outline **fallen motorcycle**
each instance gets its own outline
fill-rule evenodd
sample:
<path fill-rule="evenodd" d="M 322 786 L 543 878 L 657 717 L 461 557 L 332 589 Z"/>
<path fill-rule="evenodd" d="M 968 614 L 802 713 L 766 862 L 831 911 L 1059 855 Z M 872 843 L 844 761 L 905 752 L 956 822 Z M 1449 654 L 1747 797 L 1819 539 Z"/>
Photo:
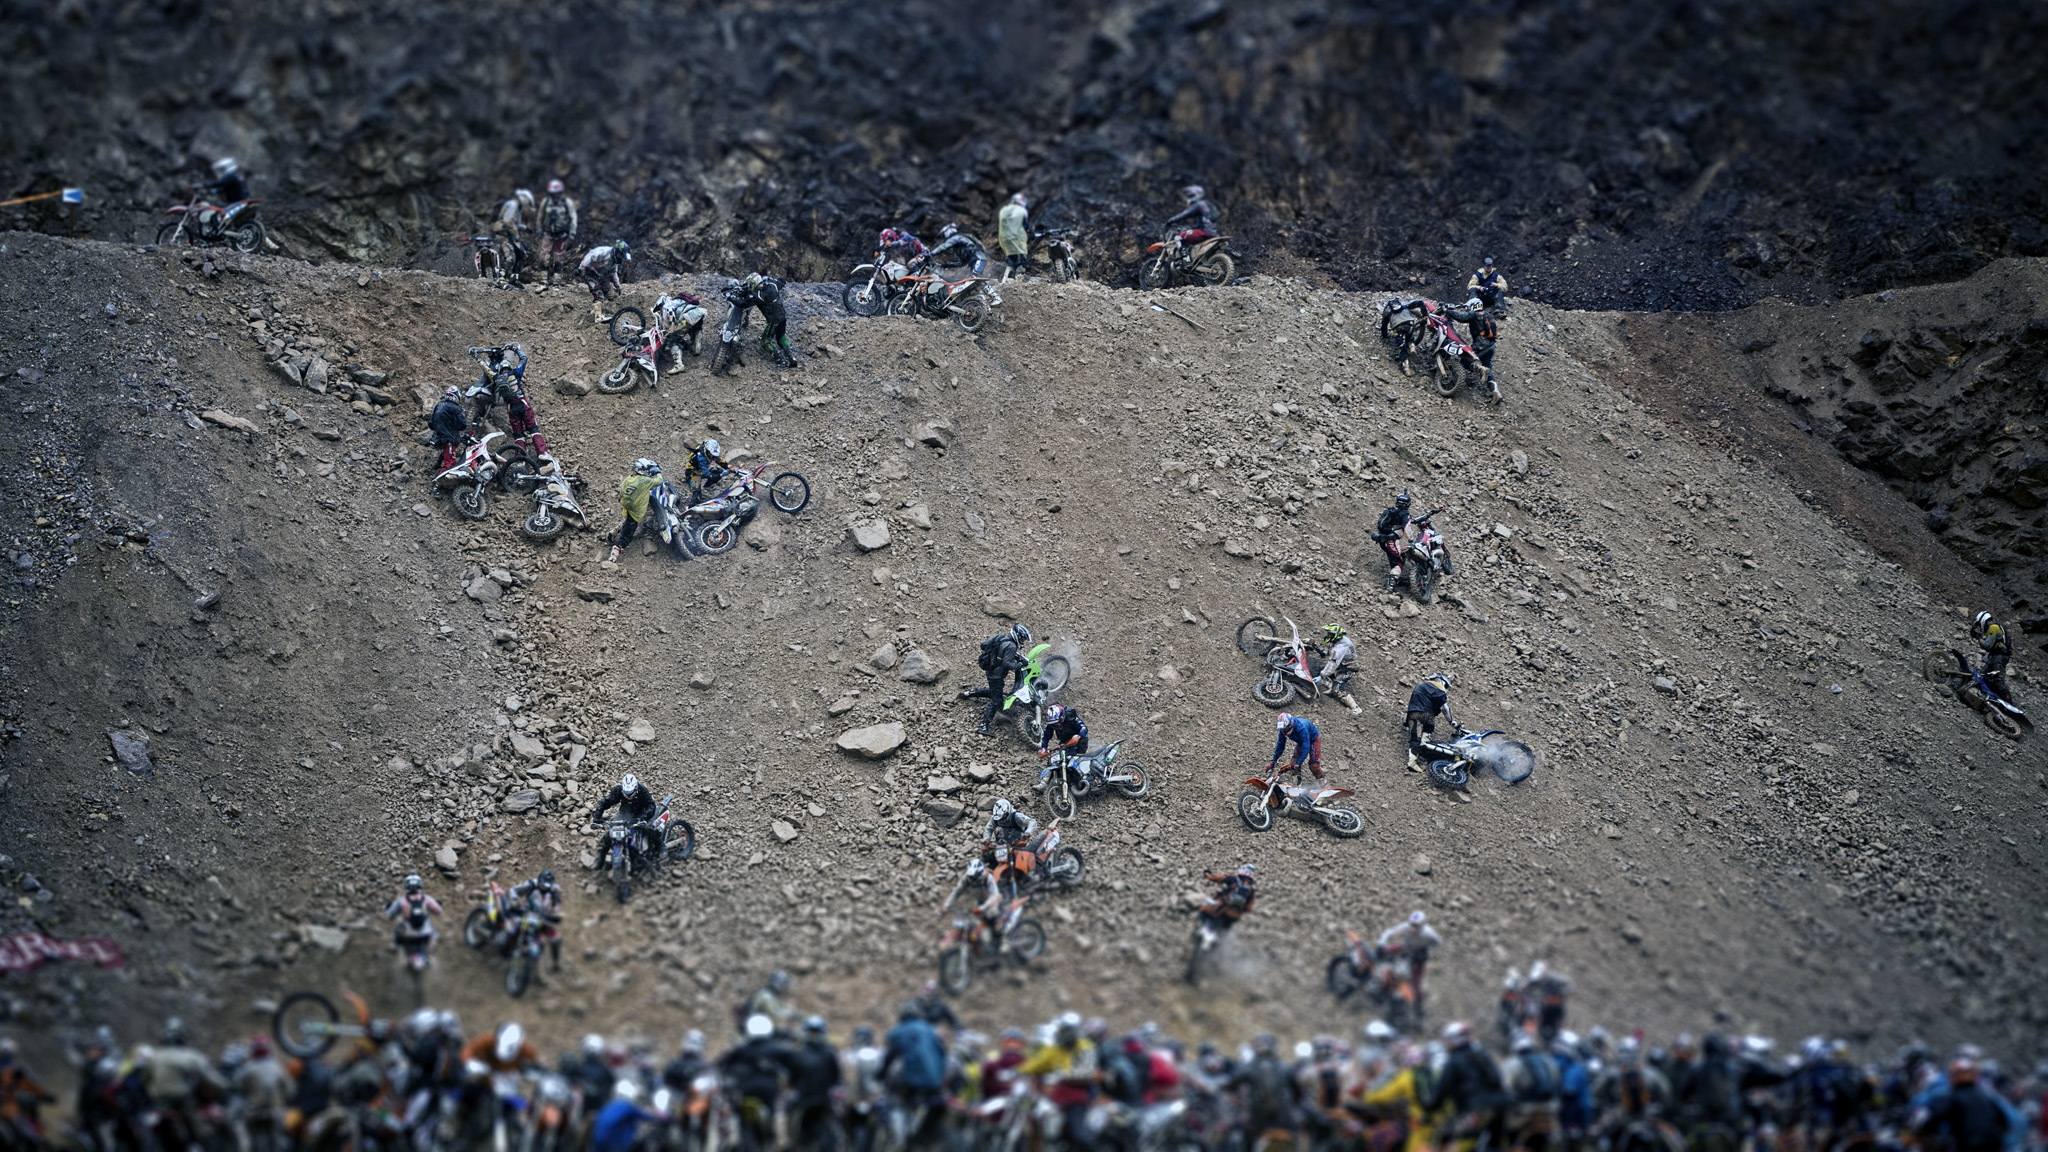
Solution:
<path fill-rule="evenodd" d="M 1446 510 L 1440 506 L 1423 515 L 1411 518 L 1412 535 L 1402 543 L 1402 571 L 1422 604 L 1433 603 L 1434 590 L 1441 577 L 1455 576 L 1455 570 L 1441 533 L 1432 523 L 1432 516 Z"/>
<path fill-rule="evenodd" d="M 587 515 L 573 492 L 587 485 L 579 475 L 564 474 L 558 467 L 536 475 L 537 485 L 532 491 L 535 502 L 535 510 L 521 523 L 522 534 L 531 541 L 544 544 L 556 540 L 572 525 L 580 529 L 589 527 Z"/>
<path fill-rule="evenodd" d="M 1390 1026 L 1401 1032 L 1408 1032 L 1421 1023 L 1422 1013 L 1408 960 L 1398 953 L 1382 956 L 1375 945 L 1357 932 L 1346 931 L 1346 948 L 1331 959 L 1326 968 L 1326 987 L 1340 1003 L 1361 993 L 1380 1006 Z"/>
<path fill-rule="evenodd" d="M 502 437 L 502 433 L 491 432 L 480 439 L 465 437 L 463 456 L 456 464 L 436 474 L 434 484 L 437 491 L 450 491 L 456 510 L 468 520 L 483 520 L 488 514 L 488 499 L 484 489 L 499 478 L 501 466 L 491 447 L 492 442 Z"/>
<path fill-rule="evenodd" d="M 1178 282 L 1214 287 L 1228 284 L 1235 276 L 1234 258 L 1227 251 L 1229 237 L 1211 236 L 1190 245 L 1183 239 L 1184 232 L 1170 230 L 1162 240 L 1146 248 L 1147 256 L 1139 271 L 1140 286 L 1149 289 L 1166 288 Z"/>
<path fill-rule="evenodd" d="M 1049 807 L 1057 817 L 1070 818 L 1077 814 L 1079 799 L 1100 790 L 1113 789 L 1130 798 L 1141 798 L 1149 792 L 1149 775 L 1143 766 L 1134 760 L 1120 758 L 1121 741 L 1083 754 L 1073 754 L 1060 747 L 1040 754 L 1048 761 L 1039 776 L 1038 789 L 1045 793 Z"/>
<path fill-rule="evenodd" d="M 2000 734 L 2017 741 L 2034 728 L 2032 722 L 2017 705 L 1998 694 L 1982 674 L 1972 668 L 1968 659 L 1962 653 L 1952 650 L 1939 649 L 1926 653 L 1922 662 L 1923 675 L 1927 680 L 1943 684 L 1947 691 L 1967 706 L 1983 715 L 1986 725 Z"/>
<path fill-rule="evenodd" d="M 664 862 L 685 860 L 694 849 L 694 830 L 688 822 L 674 816 L 670 809 L 675 796 L 671 793 L 660 802 L 656 815 L 645 822 L 633 822 L 621 809 L 609 818 L 605 833 L 605 853 L 603 864 L 622 904 L 629 899 L 633 873 L 637 866 L 659 874 Z"/>
<path fill-rule="evenodd" d="M 155 241 L 158 246 L 229 246 L 241 253 L 253 253 L 262 247 L 265 237 L 263 225 L 255 219 L 254 206 L 261 201 L 252 198 L 223 206 L 215 205 L 203 199 L 201 188 L 193 186 L 189 202 L 165 210 L 173 218 L 159 228 Z"/>
<path fill-rule="evenodd" d="M 659 363 L 666 344 L 665 334 L 659 325 L 642 328 L 636 341 L 621 348 L 619 364 L 599 378 L 595 386 L 597 391 L 609 395 L 619 395 L 629 393 L 636 389 L 644 376 L 650 389 L 654 388 L 660 377 Z"/>
<path fill-rule="evenodd" d="M 1475 386 L 1483 382 L 1484 374 L 1475 352 L 1454 330 L 1449 319 L 1440 312 L 1432 312 L 1427 315 L 1426 327 L 1418 339 L 1418 347 L 1423 354 L 1437 394 L 1446 398 L 1453 397 L 1462 385 L 1469 382 Z"/>
<path fill-rule="evenodd" d="M 958 996 L 969 988 L 975 964 L 999 961 L 1007 957 L 1024 964 L 1043 955 L 1046 942 L 1045 932 L 1038 921 L 1021 916 L 1029 897 L 1016 897 L 1009 902 L 993 924 L 976 914 L 956 917 L 941 942 L 938 966 L 940 986 L 949 994 Z"/>
<path fill-rule="evenodd" d="M 1044 728 L 1044 715 L 1051 696 L 1062 690 L 1070 679 L 1071 665 L 1067 658 L 1058 655 L 1046 656 L 1051 643 L 1040 643 L 1025 653 L 1027 664 L 1020 674 L 1014 689 L 1004 701 L 999 716 L 1016 724 L 1020 736 L 1035 749 L 1041 744 Z"/>
<path fill-rule="evenodd" d="M 1289 618 L 1288 622 L 1292 638 L 1274 644 L 1265 650 L 1266 671 L 1251 689 L 1254 699 L 1271 708 L 1283 707 L 1298 697 L 1305 703 L 1314 703 L 1323 691 L 1309 660 L 1313 647 L 1302 640 L 1297 625 Z M 1241 651 L 1265 641 L 1267 636 L 1257 627 L 1263 625 L 1270 632 L 1270 621 L 1255 617 L 1239 627 L 1239 646 Z"/>
<path fill-rule="evenodd" d="M 1079 886 L 1084 874 L 1084 862 L 1079 849 L 1062 844 L 1059 822 L 1056 818 L 1031 844 L 1018 846 L 983 843 L 983 858 L 998 886 L 1008 888 L 1012 896 L 1029 896 L 1042 892 L 1070 890 Z"/>
<path fill-rule="evenodd" d="M 1468 784 L 1472 768 L 1490 769 L 1503 781 L 1512 784 L 1527 779 L 1535 765 L 1535 753 L 1524 743 L 1510 739 L 1498 730 L 1467 731 L 1460 727 L 1454 739 L 1446 742 L 1425 742 L 1421 748 L 1431 755 L 1426 767 L 1431 780 L 1447 788 L 1463 788 Z"/>
<path fill-rule="evenodd" d="M 732 480 L 722 492 L 700 503 L 684 508 L 682 512 L 691 535 L 690 546 L 701 554 L 716 555 L 730 551 L 738 542 L 740 529 L 756 515 L 764 473 L 774 463 L 765 462 L 750 469 L 734 469 Z M 771 504 L 784 513 L 794 515 L 806 507 L 810 498 L 810 488 L 806 478 L 794 471 L 780 473 L 765 483 Z"/>
<path fill-rule="evenodd" d="M 644 333 L 652 326 L 663 331 L 663 346 L 671 355 L 671 374 L 682 371 L 682 354 L 685 350 L 693 356 L 700 354 L 703 323 L 709 313 L 691 297 L 662 294 L 653 302 L 654 318 L 651 326 L 646 313 L 636 306 L 620 307 L 608 321 L 608 332 L 614 343 L 623 346 L 632 346 L 644 342 Z"/>
<path fill-rule="evenodd" d="M 1352 808 L 1340 806 L 1333 802 L 1354 794 L 1351 789 L 1322 786 L 1289 785 L 1281 782 L 1281 772 L 1249 778 L 1243 782 L 1255 790 L 1241 793 L 1237 803 L 1237 811 L 1247 826 L 1256 832 L 1271 829 L 1275 813 L 1296 812 L 1318 819 L 1335 834 L 1348 838 L 1360 836 L 1365 828 L 1361 815 Z"/>

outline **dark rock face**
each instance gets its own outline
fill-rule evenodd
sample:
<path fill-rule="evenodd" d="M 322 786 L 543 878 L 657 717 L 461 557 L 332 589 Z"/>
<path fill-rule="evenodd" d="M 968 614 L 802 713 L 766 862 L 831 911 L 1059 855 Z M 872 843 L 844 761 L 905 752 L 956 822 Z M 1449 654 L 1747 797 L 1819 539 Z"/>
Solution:
<path fill-rule="evenodd" d="M 18 2 L 0 16 L 9 129 L 0 157 L 9 196 L 77 183 L 90 193 L 84 229 L 145 240 L 161 210 L 213 155 L 235 154 L 252 173 L 266 219 L 290 250 L 310 256 L 459 268 L 453 237 L 476 229 L 497 199 L 560 174 L 582 205 L 587 243 L 623 235 L 661 264 L 834 278 L 890 223 L 930 235 L 950 219 L 992 240 L 995 210 L 1013 190 L 1030 190 L 1042 223 L 1079 225 L 1088 276 L 1124 279 L 1190 180 L 1208 187 L 1248 271 L 1319 272 L 1350 288 L 1411 282 L 1450 295 L 1484 254 L 1501 259 L 1516 292 L 1571 306 L 1692 309 L 1956 278 L 1999 256 L 2047 253 L 2048 8 L 1884 0 L 1847 11 L 1777 0 L 1650 5 L 1497 2 L 1458 6 L 1053 0 L 1028 5 L 655 3 L 577 7 L 472 2 Z M 55 230 L 71 223 L 37 206 L 0 221 Z M 1890 364 L 1903 373 L 1933 351 L 1907 342 Z"/>

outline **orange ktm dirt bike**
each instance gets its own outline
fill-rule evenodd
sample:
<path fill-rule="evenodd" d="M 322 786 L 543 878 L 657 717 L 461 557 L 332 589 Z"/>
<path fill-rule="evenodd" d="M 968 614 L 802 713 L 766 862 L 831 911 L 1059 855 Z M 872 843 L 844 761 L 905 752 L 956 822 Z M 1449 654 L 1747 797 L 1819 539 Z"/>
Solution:
<path fill-rule="evenodd" d="M 1412 978 L 1412 970 L 1406 958 L 1398 954 L 1386 955 L 1358 932 L 1346 931 L 1346 948 L 1332 959 L 1326 969 L 1326 987 L 1341 1002 L 1362 994 L 1382 1007 L 1387 1017 L 1387 1023 L 1398 1031 L 1408 1031 L 1420 1024 L 1422 1017 L 1420 1000 Z"/>
<path fill-rule="evenodd" d="M 1018 846 L 983 843 L 983 857 L 999 886 L 1006 887 L 1012 896 L 1029 896 L 1040 892 L 1069 890 L 1079 886 L 1083 876 L 1084 862 L 1079 849 L 1062 844 L 1059 822 L 1055 819 L 1031 844 Z"/>
<path fill-rule="evenodd" d="M 951 928 L 942 940 L 939 967 L 939 985 L 950 995 L 961 995 L 969 987 L 976 964 L 1011 958 L 1022 964 L 1043 955 L 1046 939 L 1042 926 L 1035 920 L 1021 916 L 1030 897 L 1015 897 L 1005 906 L 993 923 L 976 914 L 956 917 Z"/>
<path fill-rule="evenodd" d="M 1227 285 L 1235 276 L 1235 260 L 1227 250 L 1230 237 L 1212 236 L 1188 244 L 1185 231 L 1169 231 L 1162 240 L 1149 246 L 1146 258 L 1139 271 L 1140 286 L 1149 289 L 1166 288 L 1179 282 L 1213 287 Z"/>
<path fill-rule="evenodd" d="M 1295 812 L 1321 820 L 1330 830 L 1341 837 L 1350 838 L 1361 835 L 1365 827 L 1361 816 L 1354 809 L 1337 805 L 1336 801 L 1354 794 L 1352 789 L 1321 786 L 1288 785 L 1281 782 L 1282 771 L 1276 771 L 1271 775 L 1247 778 L 1245 784 L 1256 790 L 1241 793 L 1237 807 L 1241 818 L 1253 831 L 1265 831 L 1272 827 L 1275 813 Z"/>

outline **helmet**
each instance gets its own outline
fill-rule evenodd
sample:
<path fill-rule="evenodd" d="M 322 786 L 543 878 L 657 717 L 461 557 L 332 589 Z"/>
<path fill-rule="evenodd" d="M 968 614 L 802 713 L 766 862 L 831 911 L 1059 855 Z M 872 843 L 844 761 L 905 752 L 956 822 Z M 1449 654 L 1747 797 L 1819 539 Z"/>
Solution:
<path fill-rule="evenodd" d="M 888 247 L 900 241 L 903 234 L 895 228 L 887 228 L 878 233 L 878 247 Z"/>
<path fill-rule="evenodd" d="M 1517 1031 L 1511 1043 L 1511 1050 L 1517 1054 L 1533 1051 L 1536 1047 L 1534 1038 L 1526 1032 Z"/>
<path fill-rule="evenodd" d="M 1011 634 L 1014 641 L 1020 646 L 1030 643 L 1032 639 L 1032 634 L 1026 625 L 1019 623 L 1012 626 Z"/>
<path fill-rule="evenodd" d="M 269 1037 L 258 1034 L 252 1038 L 249 1045 L 249 1051 L 251 1059 L 264 1059 L 271 1055 L 271 1043 Z"/>
<path fill-rule="evenodd" d="M 939 986 L 935 980 L 927 980 L 920 986 L 919 996 L 926 999 L 936 999 L 939 994 Z"/>
<path fill-rule="evenodd" d="M 1421 910 L 1417 910 L 1412 912 L 1408 919 L 1408 924 L 1416 926 L 1420 926 L 1426 923 L 1427 918 L 1425 912 Z"/>
<path fill-rule="evenodd" d="M 522 188 L 515 190 L 514 197 L 523 208 L 530 209 L 535 205 L 535 198 L 531 190 Z"/>
<path fill-rule="evenodd" d="M 1080 1018 L 1072 1012 L 1063 1014 L 1054 1021 L 1054 1038 L 1057 1043 L 1066 1044 L 1072 1043 L 1078 1036 L 1080 1028 Z"/>
<path fill-rule="evenodd" d="M 740 286 L 749 292 L 757 291 L 763 285 L 763 278 L 760 273 L 750 273 L 740 282 Z"/>
<path fill-rule="evenodd" d="M 551 179 L 547 185 L 547 192 L 550 196 L 564 194 L 565 188 L 564 182 L 559 179 Z"/>
<path fill-rule="evenodd" d="M 823 1016 L 814 1014 L 807 1017 L 803 1022 L 802 1029 L 804 1034 L 823 1037 L 827 1031 L 827 1022 Z"/>
<path fill-rule="evenodd" d="M 772 1020 L 765 1014 L 756 1013 L 749 1016 L 745 1023 L 745 1033 L 749 1039 L 756 1039 L 768 1037 L 774 1032 L 774 1026 Z"/>
<path fill-rule="evenodd" d="M 1981 611 L 1974 617 L 1974 627 L 1979 631 L 1983 631 L 1992 621 L 1992 615 L 1987 611 Z"/>
<path fill-rule="evenodd" d="M 1560 1055 L 1577 1055 L 1581 1044 L 1580 1037 L 1575 1033 L 1567 1030 L 1559 1033 L 1553 1042 L 1552 1047 L 1553 1053 Z"/>
<path fill-rule="evenodd" d="M 537 876 L 538 886 L 544 890 L 551 890 L 557 887 L 555 873 L 550 869 L 543 869 Z"/>
<path fill-rule="evenodd" d="M 407 893 L 419 893 L 423 888 L 423 880 L 417 873 L 406 875 L 404 882 L 404 888 Z"/>
<path fill-rule="evenodd" d="M 522 1026 L 516 1022 L 508 1022 L 501 1025 L 497 1031 L 495 1043 L 495 1056 L 500 1063 L 508 1063 L 516 1058 L 524 1042 L 524 1035 Z"/>
<path fill-rule="evenodd" d="M 1468 298 L 1465 304 L 1465 309 L 1469 311 L 1475 311 L 1483 307 L 1483 302 L 1477 296 Z"/>
<path fill-rule="evenodd" d="M 620 239 L 614 242 L 613 246 L 616 255 L 623 259 L 628 260 L 632 258 L 630 252 L 630 247 L 627 241 Z"/>
<path fill-rule="evenodd" d="M 443 398 L 460 401 L 461 392 L 456 386 L 449 386 L 444 389 Z"/>
<path fill-rule="evenodd" d="M 1325 624 L 1323 631 L 1325 638 L 1333 642 L 1344 637 L 1346 633 L 1344 626 L 1340 623 Z"/>
<path fill-rule="evenodd" d="M 770 991 L 778 995 L 786 993 L 791 985 L 791 977 L 787 971 L 778 969 L 771 973 L 767 982 L 767 986 Z"/>
<path fill-rule="evenodd" d="M 181 1018 L 173 1016 L 167 1019 L 163 1025 L 161 1041 L 166 1046 L 184 1045 L 187 1041 L 187 1031 L 184 1023 Z"/>
<path fill-rule="evenodd" d="M 1529 978 L 1532 982 L 1542 979 L 1547 971 L 1546 963 L 1540 960 L 1534 963 L 1531 968 L 1529 974 Z"/>
<path fill-rule="evenodd" d="M 1295 718 L 1291 713 L 1282 711 L 1276 718 L 1276 730 L 1284 730 L 1291 726 Z"/>
<path fill-rule="evenodd" d="M 1979 1075 L 1978 1062 L 1968 1057 L 1959 1057 L 1951 1061 L 1948 1070 L 1948 1078 L 1952 1086 L 1972 1084 L 1977 1082 Z"/>
<path fill-rule="evenodd" d="M 1363 1034 L 1367 1040 L 1377 1043 L 1383 1043 L 1396 1037 L 1396 1032 L 1382 1020 L 1374 1020 L 1365 1027 Z"/>
<path fill-rule="evenodd" d="M 870 1025 L 861 1024 L 854 1029 L 852 1035 L 852 1043 L 859 1047 L 871 1047 L 875 1040 L 874 1030 Z"/>
<path fill-rule="evenodd" d="M 1056 724 L 1064 718 L 1068 710 L 1063 704 L 1053 704 L 1048 709 L 1044 721 L 1047 726 Z"/>
<path fill-rule="evenodd" d="M 1255 866 L 1248 862 L 1240 865 L 1235 874 L 1246 879 L 1251 879 L 1255 877 Z"/>
<path fill-rule="evenodd" d="M 1000 1032 L 998 1040 L 999 1046 L 1005 1049 L 1021 1049 L 1027 1044 L 1027 1037 L 1023 1030 L 1015 1027 L 1007 1027 Z"/>
<path fill-rule="evenodd" d="M 615 1080 L 613 1092 L 616 1098 L 629 1102 L 636 1102 L 641 1092 L 640 1084 L 630 1077 L 620 1077 Z"/>
<path fill-rule="evenodd" d="M 1412 499 L 1409 493 L 1404 490 L 1396 495 L 1395 502 L 1395 507 L 1402 509 L 1406 509 L 1411 505 Z"/>
<path fill-rule="evenodd" d="M 706 453 L 714 457 L 722 456 L 722 449 L 719 441 L 714 438 L 707 438 L 703 443 L 702 448 Z"/>
<path fill-rule="evenodd" d="M 1190 185 L 1182 188 L 1181 193 L 1186 201 L 1191 203 L 1203 198 L 1205 194 L 1204 187 L 1197 185 Z"/>
<path fill-rule="evenodd" d="M 230 157 L 224 157 L 212 162 L 211 169 L 216 178 L 224 179 L 239 172 L 238 165 L 236 160 Z"/>
<path fill-rule="evenodd" d="M 1016 193 L 1010 198 L 1010 202 L 1020 207 L 1027 207 L 1029 202 L 1027 194 L 1021 191 Z"/>
<path fill-rule="evenodd" d="M 460 1040 L 462 1036 L 462 1030 L 458 1015 L 454 1011 L 445 1009 L 438 1012 L 436 1018 L 436 1024 L 439 1031 L 444 1035 L 453 1039 Z"/>
<path fill-rule="evenodd" d="M 1511 991 L 1520 987 L 1523 981 L 1521 974 L 1518 968 L 1511 966 L 1507 971 L 1503 979 L 1503 989 Z"/>
<path fill-rule="evenodd" d="M 987 872 L 987 867 L 984 861 L 978 857 L 970 861 L 967 871 L 967 876 L 970 880 L 980 878 Z M 999 858 L 1006 858 L 1006 850 L 999 848 L 998 853 Z M 930 995 L 926 993 L 922 995 Z"/>
<path fill-rule="evenodd" d="M 603 1036 L 593 1033 L 584 1035 L 581 1042 L 582 1053 L 587 1057 L 603 1057 L 605 1046 Z"/>
<path fill-rule="evenodd" d="M 1252 1044 L 1254 1052 L 1263 1055 L 1273 1055 L 1277 1050 L 1278 1042 L 1276 1036 L 1270 1032 L 1261 1032 L 1254 1037 Z"/>
<path fill-rule="evenodd" d="M 624 794 L 630 795 L 638 791 L 641 787 L 640 782 L 636 775 L 630 771 L 621 776 L 620 788 Z"/>
<path fill-rule="evenodd" d="M 991 803 L 991 814 L 993 818 L 999 820 L 1007 818 L 1014 813 L 1014 806 L 1006 798 L 998 797 Z"/>
<path fill-rule="evenodd" d="M 686 1053 L 695 1053 L 700 1054 L 705 1050 L 706 1040 L 704 1035 L 700 1030 L 693 1029 L 686 1031 L 679 1050 Z"/>
<path fill-rule="evenodd" d="M 1445 688 L 1450 688 L 1455 682 L 1455 674 L 1448 672 L 1439 672 L 1432 675 L 1429 679 L 1435 680 Z"/>
<path fill-rule="evenodd" d="M 1472 1037 L 1473 1029 L 1471 1023 L 1464 1021 L 1455 1021 L 1445 1026 L 1442 1033 L 1442 1038 L 1446 1044 L 1455 1047 L 1469 1043 Z"/>
<path fill-rule="evenodd" d="M 658 462 L 650 458 L 638 458 L 634 463 L 633 469 L 636 474 L 647 476 L 661 475 L 662 469 Z"/>
<path fill-rule="evenodd" d="M 941 239 L 949 239 L 959 233 L 958 224 L 950 222 L 943 226 L 940 232 Z"/>

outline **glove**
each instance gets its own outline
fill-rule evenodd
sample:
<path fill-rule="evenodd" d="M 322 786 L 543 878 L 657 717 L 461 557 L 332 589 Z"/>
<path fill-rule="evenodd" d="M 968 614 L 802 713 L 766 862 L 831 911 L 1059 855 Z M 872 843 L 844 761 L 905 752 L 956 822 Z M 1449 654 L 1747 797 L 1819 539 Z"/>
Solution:
<path fill-rule="evenodd" d="M 1044 759 L 1050 755 L 1051 750 L 1043 750 L 1038 753 L 1038 758 Z"/>

